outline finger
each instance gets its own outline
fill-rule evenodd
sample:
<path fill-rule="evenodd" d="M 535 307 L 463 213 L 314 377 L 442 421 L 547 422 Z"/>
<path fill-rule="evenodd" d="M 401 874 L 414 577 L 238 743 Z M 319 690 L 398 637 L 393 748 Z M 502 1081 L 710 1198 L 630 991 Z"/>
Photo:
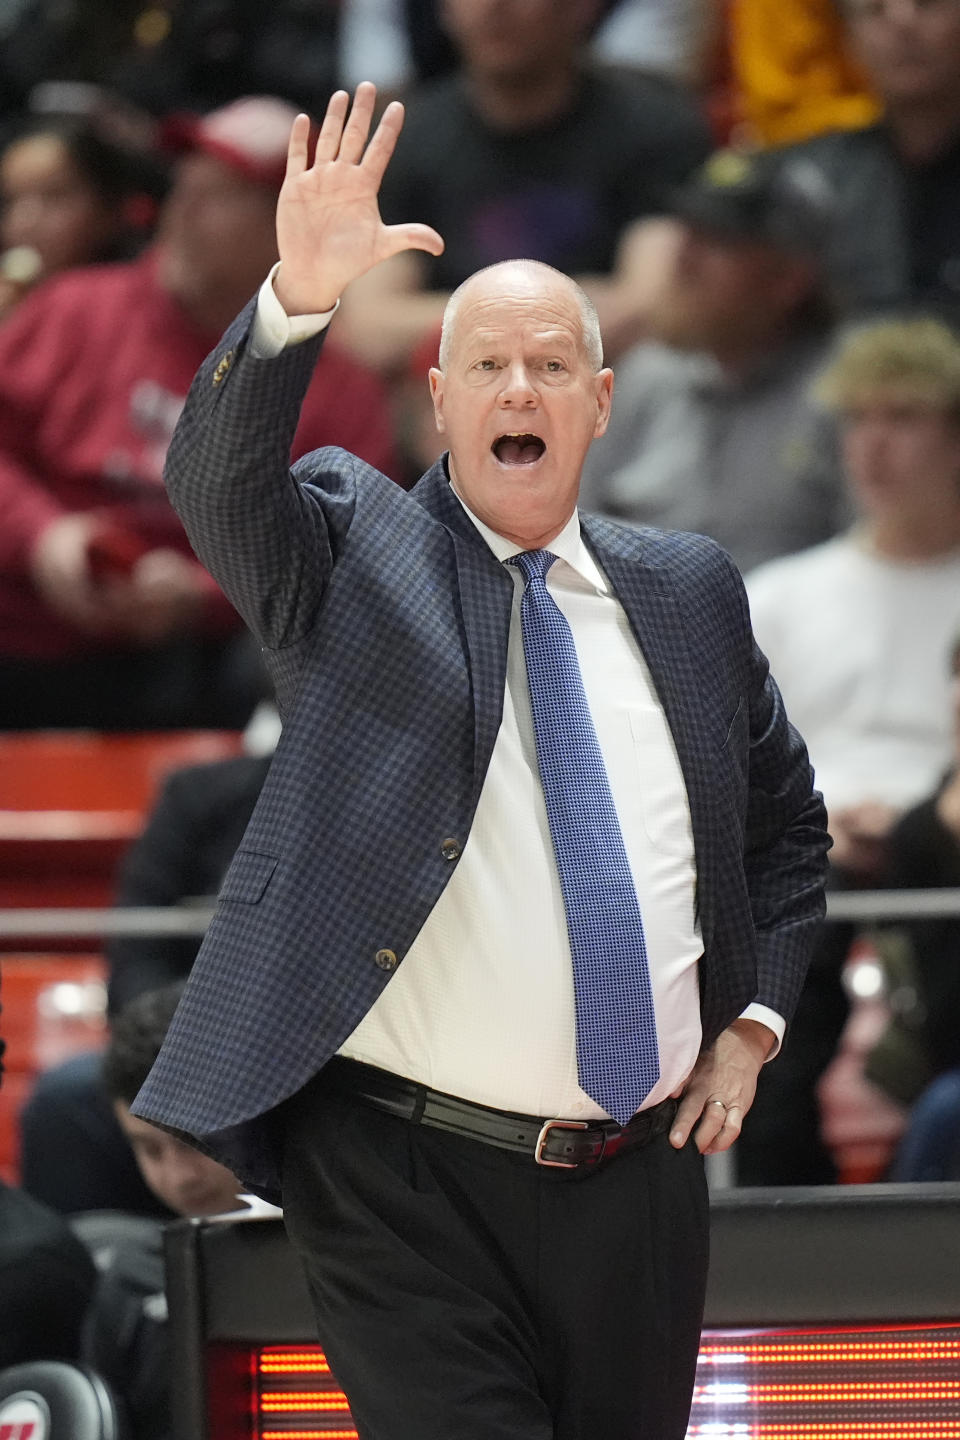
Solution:
<path fill-rule="evenodd" d="M 694 1136 L 695 1142 L 701 1153 L 707 1153 L 711 1151 L 724 1130 L 726 1112 L 716 1105 L 708 1105 L 704 1108 Z"/>
<path fill-rule="evenodd" d="M 674 1123 L 669 1134 L 670 1143 L 679 1149 L 686 1143 L 692 1128 L 703 1110 L 703 1099 L 695 1097 L 688 1092 L 681 1100 Z"/>
<path fill-rule="evenodd" d="M 732 1132 L 728 1127 L 724 1126 L 719 1131 L 709 1142 L 700 1146 L 701 1154 L 713 1154 L 720 1153 L 729 1149 L 738 1137 L 736 1133 Z"/>
<path fill-rule="evenodd" d="M 404 122 L 404 105 L 398 101 L 392 101 L 386 108 L 365 152 L 362 163 L 364 168 L 378 187 L 392 155 Z"/>
<path fill-rule="evenodd" d="M 732 1143 L 739 1136 L 742 1126 L 743 1113 L 740 1106 L 730 1105 L 727 1110 L 724 1121 L 723 1130 L 724 1135 L 729 1137 L 728 1143 Z"/>
<path fill-rule="evenodd" d="M 317 139 L 314 163 L 326 163 L 336 158 L 339 150 L 346 115 L 349 104 L 349 94 L 343 90 L 338 90 L 330 98 Z M 303 142 L 306 146 L 306 135 Z"/>
<path fill-rule="evenodd" d="M 440 255 L 445 247 L 445 242 L 438 232 L 426 225 L 417 223 L 385 227 L 386 257 L 411 249 L 422 250 L 436 256 Z"/>
<path fill-rule="evenodd" d="M 357 87 L 350 115 L 344 128 L 339 150 L 338 158 L 349 163 L 358 163 L 362 156 L 369 133 L 376 97 L 376 87 L 370 82 L 361 82 Z"/>
<path fill-rule="evenodd" d="M 308 166 L 308 142 L 310 126 L 309 116 L 301 113 L 295 119 L 292 126 L 288 143 L 286 174 L 288 178 L 302 174 Z"/>
<path fill-rule="evenodd" d="M 710 1142 L 701 1147 L 701 1153 L 718 1153 L 729 1149 L 739 1137 L 742 1124 L 742 1112 L 739 1106 L 731 1106 L 727 1111 L 722 1124 Z"/>

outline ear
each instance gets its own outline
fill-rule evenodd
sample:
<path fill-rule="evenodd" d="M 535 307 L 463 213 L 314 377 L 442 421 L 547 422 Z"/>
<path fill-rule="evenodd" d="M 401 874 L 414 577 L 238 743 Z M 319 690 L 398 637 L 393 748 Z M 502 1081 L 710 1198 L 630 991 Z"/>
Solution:
<path fill-rule="evenodd" d="M 611 411 L 614 386 L 614 375 L 612 369 L 606 367 L 597 373 L 595 380 L 596 385 L 597 417 L 594 433 L 594 438 L 598 438 L 604 434 L 608 425 Z"/>
<path fill-rule="evenodd" d="M 441 434 L 445 433 L 445 422 L 443 414 L 443 402 L 444 398 L 443 381 L 443 372 L 433 366 L 428 373 L 428 377 L 437 431 Z"/>

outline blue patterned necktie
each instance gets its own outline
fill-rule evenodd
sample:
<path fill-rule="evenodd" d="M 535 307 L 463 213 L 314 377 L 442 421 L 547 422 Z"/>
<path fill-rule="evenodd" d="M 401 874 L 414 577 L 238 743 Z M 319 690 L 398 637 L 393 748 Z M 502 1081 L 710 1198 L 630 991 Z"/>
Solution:
<path fill-rule="evenodd" d="M 547 550 L 533 550 L 511 557 L 526 581 L 521 603 L 522 631 L 540 774 L 565 908 L 574 975 L 579 1083 L 584 1091 L 622 1125 L 629 1120 L 659 1078 L 659 1059 L 653 1003 L 642 921 L 635 888 L 569 625 L 546 588 L 546 573 L 556 556 Z"/>

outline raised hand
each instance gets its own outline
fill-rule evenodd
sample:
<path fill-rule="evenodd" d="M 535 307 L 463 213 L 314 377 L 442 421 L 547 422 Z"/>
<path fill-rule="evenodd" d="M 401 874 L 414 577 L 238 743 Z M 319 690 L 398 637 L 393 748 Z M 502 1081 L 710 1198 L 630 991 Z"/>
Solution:
<path fill-rule="evenodd" d="M 383 225 L 377 201 L 380 185 L 403 124 L 403 106 L 397 101 L 388 105 L 372 138 L 368 139 L 376 95 L 375 85 L 363 81 L 357 88 L 352 108 L 346 91 L 337 91 L 331 98 L 319 133 L 312 164 L 309 155 L 310 118 L 298 115 L 291 130 L 286 175 L 277 207 L 277 237 L 281 265 L 273 285 L 288 315 L 330 310 L 349 283 L 383 260 L 407 249 L 421 249 L 435 255 L 442 253 L 444 242 L 438 233 L 424 224 Z"/>

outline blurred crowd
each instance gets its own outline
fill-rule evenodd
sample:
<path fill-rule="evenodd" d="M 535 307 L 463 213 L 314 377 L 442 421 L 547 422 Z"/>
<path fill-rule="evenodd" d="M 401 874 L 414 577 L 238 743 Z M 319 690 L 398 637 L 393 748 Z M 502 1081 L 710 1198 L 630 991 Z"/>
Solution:
<path fill-rule="evenodd" d="M 410 251 L 372 270 L 343 301 L 313 380 L 292 454 L 340 444 L 408 488 L 440 453 L 427 386 L 446 297 L 474 269 L 516 255 L 542 259 L 577 277 L 595 300 L 616 385 L 612 425 L 590 455 L 582 503 L 625 523 L 704 531 L 730 551 L 743 573 L 757 636 L 808 746 L 830 815 L 835 890 L 960 886 L 960 0 L 249 0 L 0 0 L 0 729 L 244 727 L 270 690 L 239 620 L 193 555 L 162 490 L 163 455 L 196 368 L 275 262 L 273 217 L 293 115 L 322 113 L 332 89 L 368 79 L 407 104 L 407 121 L 381 197 L 385 221 L 425 221 L 446 238 L 441 257 Z M 960 918 L 941 917 L 870 927 L 830 924 L 782 1056 L 766 1069 L 737 1150 L 738 1180 L 751 1184 L 821 1183 L 850 1177 L 869 1151 L 869 1178 L 960 1179 Z M 150 1142 L 129 1133 L 129 1085 L 93 1056 L 42 1085 L 24 1124 L 25 1187 L 47 1212 L 124 1211 L 197 1213 L 225 1192 L 207 1175 L 174 1192 L 142 1163 Z M 166 903 L 216 890 L 270 761 L 251 756 L 172 783 L 120 878 L 122 904 Z M 110 955 L 113 1017 L 184 978 L 193 953 L 166 942 L 133 942 Z M 163 1287 L 152 1231 L 103 1303 Z M 850 960 L 868 941 L 881 1021 L 860 1028 Z M 103 1350 L 112 1319 L 85 1329 L 98 1364 L 121 1379 L 135 1367 Z M 140 1018 L 154 1044 L 164 1003 Z"/>

